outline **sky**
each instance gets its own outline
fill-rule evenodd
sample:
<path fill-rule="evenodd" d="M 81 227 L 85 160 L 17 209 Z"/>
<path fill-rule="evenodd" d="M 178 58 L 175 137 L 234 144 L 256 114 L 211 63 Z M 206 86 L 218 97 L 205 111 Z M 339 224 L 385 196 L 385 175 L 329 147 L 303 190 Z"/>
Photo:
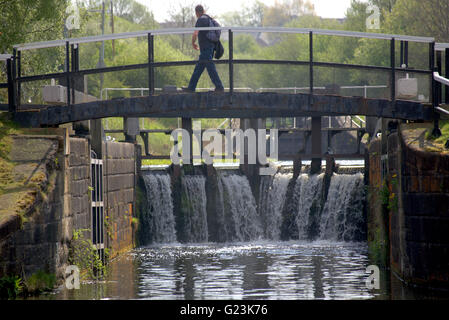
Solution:
<path fill-rule="evenodd" d="M 190 3 L 192 1 L 197 2 L 209 8 L 208 13 L 214 16 L 219 16 L 224 13 L 231 11 L 238 11 L 241 7 L 250 6 L 255 0 L 195 0 L 169 0 L 136 0 L 139 2 L 149 7 L 155 16 L 156 21 L 163 22 L 168 18 L 168 12 L 171 8 L 175 8 L 182 4 Z M 326 18 L 344 18 L 346 11 L 350 7 L 351 0 L 309 0 L 314 5 L 317 15 Z M 268 5 L 273 5 L 276 0 L 262 0 L 260 1 Z"/>

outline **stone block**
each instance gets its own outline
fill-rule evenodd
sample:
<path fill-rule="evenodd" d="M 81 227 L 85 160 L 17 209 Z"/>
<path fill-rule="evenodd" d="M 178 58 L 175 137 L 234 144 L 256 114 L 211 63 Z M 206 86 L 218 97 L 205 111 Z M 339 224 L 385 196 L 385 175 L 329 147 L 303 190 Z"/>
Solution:
<path fill-rule="evenodd" d="M 406 240 L 409 241 L 444 244 L 449 245 L 449 217 L 439 217 L 417 216 L 405 216 Z"/>
<path fill-rule="evenodd" d="M 403 206 L 405 215 L 414 216 L 422 216 L 420 215 L 438 217 L 442 216 L 449 217 L 449 194 L 435 193 L 430 194 L 422 193 L 403 193 Z"/>

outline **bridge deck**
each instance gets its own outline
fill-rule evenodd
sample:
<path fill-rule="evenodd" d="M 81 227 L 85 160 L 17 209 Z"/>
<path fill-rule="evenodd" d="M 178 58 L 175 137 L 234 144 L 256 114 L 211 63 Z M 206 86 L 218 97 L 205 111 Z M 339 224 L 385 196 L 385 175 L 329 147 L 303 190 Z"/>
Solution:
<path fill-rule="evenodd" d="M 216 118 L 254 118 L 277 117 L 320 116 L 360 115 L 411 120 L 433 120 L 433 110 L 431 105 L 413 101 L 397 100 L 392 103 L 385 99 L 371 99 L 360 97 L 347 97 L 334 95 L 274 93 L 270 92 L 258 93 L 243 93 L 235 92 L 231 95 L 226 93 L 201 92 L 203 93 L 189 93 L 165 94 L 97 101 L 67 106 L 51 106 L 16 112 L 15 117 L 17 121 L 33 127 L 60 124 L 77 121 L 110 117 L 155 117 Z"/>

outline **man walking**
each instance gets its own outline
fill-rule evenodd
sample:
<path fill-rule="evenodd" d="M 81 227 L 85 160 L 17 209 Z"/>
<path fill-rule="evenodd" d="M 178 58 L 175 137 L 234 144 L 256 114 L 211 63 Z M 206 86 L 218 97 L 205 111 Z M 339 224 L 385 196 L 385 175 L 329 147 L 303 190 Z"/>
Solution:
<path fill-rule="evenodd" d="M 223 85 L 218 74 L 214 63 L 212 62 L 215 48 L 215 43 L 208 39 L 206 35 L 208 31 L 195 31 L 192 37 L 192 45 L 195 50 L 200 50 L 199 60 L 195 67 L 194 71 L 191 77 L 188 88 L 183 88 L 185 91 L 194 92 L 200 77 L 206 67 L 213 84 L 215 85 L 215 92 L 224 92 Z M 209 27 L 211 18 L 206 14 L 202 5 L 197 5 L 195 8 L 195 14 L 198 19 L 194 27 Z M 198 37 L 199 49 L 196 42 Z"/>

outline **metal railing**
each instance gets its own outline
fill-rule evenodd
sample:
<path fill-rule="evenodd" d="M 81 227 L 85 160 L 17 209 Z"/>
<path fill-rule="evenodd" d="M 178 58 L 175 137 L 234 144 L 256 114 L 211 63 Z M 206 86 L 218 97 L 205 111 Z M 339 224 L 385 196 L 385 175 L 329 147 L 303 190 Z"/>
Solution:
<path fill-rule="evenodd" d="M 308 66 L 309 72 L 309 93 L 313 104 L 314 87 L 314 67 L 348 68 L 362 70 L 376 70 L 388 73 L 390 77 L 390 101 L 395 102 L 396 72 L 409 72 L 426 74 L 433 79 L 432 75 L 435 59 L 435 38 L 399 35 L 305 28 L 285 28 L 213 27 L 205 28 L 188 28 L 148 30 L 105 35 L 76 38 L 13 45 L 13 56 L 6 57 L 8 82 L 0 86 L 8 89 L 8 110 L 16 113 L 20 104 L 20 98 L 21 84 L 38 80 L 61 79 L 66 83 L 67 91 L 67 105 L 70 106 L 75 101 L 74 79 L 87 75 L 128 70 L 147 69 L 148 75 L 148 91 L 150 96 L 156 92 L 155 83 L 155 68 L 163 67 L 195 65 L 198 61 L 178 61 L 156 62 L 154 52 L 155 47 L 154 38 L 158 36 L 191 33 L 195 31 L 220 30 L 227 33 L 228 48 L 228 58 L 213 61 L 217 64 L 227 64 L 229 71 L 229 95 L 231 104 L 233 94 L 236 89 L 234 85 L 234 65 L 241 64 L 290 65 Z M 363 65 L 316 61 L 314 57 L 314 39 L 316 35 L 378 39 L 390 41 L 390 66 Z M 234 59 L 234 47 L 233 35 L 239 33 L 264 33 L 303 34 L 308 35 L 309 45 L 309 59 L 305 61 L 291 60 Z M 92 69 L 80 69 L 79 52 L 80 44 L 103 41 L 121 39 L 138 38 L 145 37 L 148 45 L 148 54 L 146 62 L 137 64 L 96 68 Z M 22 75 L 22 51 L 33 50 L 53 47 L 65 47 L 65 71 L 56 73 L 31 75 Z M 429 43 L 429 69 L 415 69 L 407 67 L 396 66 L 395 47 L 396 40 L 401 42 L 401 62 L 404 53 L 408 57 L 408 42 Z"/>

